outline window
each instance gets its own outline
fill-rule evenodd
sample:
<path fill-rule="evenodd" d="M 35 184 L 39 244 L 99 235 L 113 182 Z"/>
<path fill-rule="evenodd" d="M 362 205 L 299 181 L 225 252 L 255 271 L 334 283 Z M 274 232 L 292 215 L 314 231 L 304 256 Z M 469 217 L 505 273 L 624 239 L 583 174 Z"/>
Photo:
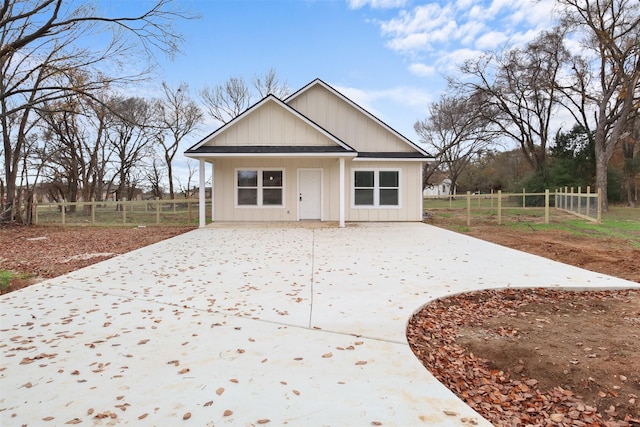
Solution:
<path fill-rule="evenodd" d="M 253 170 L 237 170 L 237 206 L 283 206 L 283 170 L 265 170 L 255 169 Z"/>
<path fill-rule="evenodd" d="M 400 202 L 399 198 L 400 174 L 399 170 L 356 170 L 354 173 L 354 196 L 353 198 L 355 206 L 399 206 Z"/>

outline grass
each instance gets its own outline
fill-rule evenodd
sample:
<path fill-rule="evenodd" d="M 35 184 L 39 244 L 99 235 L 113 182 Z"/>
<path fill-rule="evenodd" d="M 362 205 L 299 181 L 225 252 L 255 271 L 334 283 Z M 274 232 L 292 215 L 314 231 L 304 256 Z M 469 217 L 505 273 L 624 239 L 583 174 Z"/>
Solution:
<path fill-rule="evenodd" d="M 4 290 L 8 288 L 11 281 L 15 276 L 16 275 L 12 272 L 7 270 L 0 269 L 0 290 Z"/>
<path fill-rule="evenodd" d="M 543 211 L 534 209 L 505 209 L 502 214 L 502 225 L 525 233 L 537 231 L 560 231 L 567 232 L 577 236 L 586 236 L 604 239 L 610 238 L 626 240 L 636 247 L 640 247 L 640 209 L 615 206 L 609 208 L 609 211 L 603 214 L 603 221 L 599 224 L 551 209 L 550 224 L 544 224 Z M 482 224 L 483 226 L 492 225 L 497 226 L 495 211 L 472 211 L 472 219 L 471 226 Z M 466 220 L 466 213 L 460 212 L 456 215 L 452 215 L 451 211 L 444 212 L 432 211 L 432 215 L 449 220 L 456 218 L 458 224 Z"/>

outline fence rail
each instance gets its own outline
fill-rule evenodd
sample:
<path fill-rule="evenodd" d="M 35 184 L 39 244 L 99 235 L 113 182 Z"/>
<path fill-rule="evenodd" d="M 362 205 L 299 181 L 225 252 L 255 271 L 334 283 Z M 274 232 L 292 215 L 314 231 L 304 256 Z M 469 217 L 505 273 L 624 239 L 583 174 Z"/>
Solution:
<path fill-rule="evenodd" d="M 199 201 L 195 199 L 177 199 L 171 200 L 153 199 L 140 201 L 107 201 L 73 202 L 48 203 L 34 204 L 33 211 L 33 223 L 43 225 L 104 225 L 108 226 L 129 225 L 188 225 L 195 224 L 198 219 L 198 213 Z M 211 200 L 204 202 L 210 207 Z"/>
<path fill-rule="evenodd" d="M 546 224 L 550 222 L 552 207 L 595 222 L 601 222 L 600 201 L 601 194 L 597 193 L 590 193 L 589 188 L 585 194 L 578 189 L 566 189 L 553 192 L 548 191 L 537 193 L 527 193 L 525 189 L 520 193 L 503 193 L 499 191 L 486 194 L 472 194 L 468 192 L 462 195 L 436 196 L 425 196 L 423 205 L 425 212 L 443 210 L 466 212 L 467 227 L 471 225 L 472 213 L 480 212 L 480 216 L 495 217 L 498 224 L 502 224 L 502 217 L 504 213 L 520 212 L 525 211 L 543 216 Z"/>

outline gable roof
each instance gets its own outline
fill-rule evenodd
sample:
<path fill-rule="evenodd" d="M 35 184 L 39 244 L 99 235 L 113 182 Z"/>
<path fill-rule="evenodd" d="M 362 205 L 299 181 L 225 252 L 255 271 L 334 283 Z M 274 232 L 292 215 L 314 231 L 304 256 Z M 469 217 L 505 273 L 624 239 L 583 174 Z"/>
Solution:
<path fill-rule="evenodd" d="M 211 154 L 216 153 L 220 154 L 249 153 L 278 154 L 289 153 L 293 154 L 314 153 L 351 153 L 352 157 L 356 155 L 356 151 L 351 147 L 339 138 L 284 102 L 273 95 L 271 93 L 236 117 L 202 139 L 197 143 L 185 151 L 185 154 Z M 335 144 L 335 146 L 241 146 L 211 146 L 206 144 L 218 136 L 247 118 L 255 111 L 270 103 L 271 101 L 288 112 L 324 136 Z"/>
<path fill-rule="evenodd" d="M 283 100 L 287 104 L 316 86 L 320 86 L 332 93 L 335 96 L 341 99 L 352 107 L 354 108 L 373 121 L 376 122 L 389 132 L 393 134 L 402 141 L 420 154 L 418 157 L 431 157 L 426 151 L 374 115 L 347 97 L 319 78 L 316 79 L 306 85 Z M 413 156 L 404 156 L 408 158 Z M 360 157 L 364 153 L 360 153 Z"/>

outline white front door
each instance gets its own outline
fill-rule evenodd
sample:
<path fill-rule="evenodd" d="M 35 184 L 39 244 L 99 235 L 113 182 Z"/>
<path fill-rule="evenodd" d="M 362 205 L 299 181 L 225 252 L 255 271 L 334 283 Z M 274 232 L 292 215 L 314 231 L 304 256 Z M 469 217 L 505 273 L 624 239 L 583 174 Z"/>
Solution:
<path fill-rule="evenodd" d="M 322 219 L 322 169 L 298 169 L 298 208 L 300 220 L 310 220 L 308 219 L 318 220 Z"/>

